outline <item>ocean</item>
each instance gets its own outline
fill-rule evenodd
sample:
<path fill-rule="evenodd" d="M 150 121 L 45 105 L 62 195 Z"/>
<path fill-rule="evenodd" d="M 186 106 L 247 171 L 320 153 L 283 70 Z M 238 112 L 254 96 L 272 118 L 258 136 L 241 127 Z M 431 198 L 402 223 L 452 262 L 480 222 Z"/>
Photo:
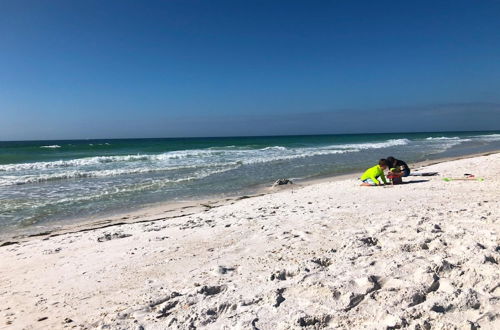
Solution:
<path fill-rule="evenodd" d="M 0 233 L 25 228 L 45 228 L 54 223 L 69 222 L 86 217 L 117 213 L 158 203 L 194 200 L 210 196 L 224 196 L 255 192 L 264 185 L 271 185 L 276 179 L 287 178 L 298 181 L 322 176 L 337 175 L 362 170 L 375 164 L 381 158 L 392 156 L 410 162 L 496 150 L 500 150 L 500 132 L 484 132 L 410 133 L 301 136 L 198 138 L 128 139 L 0 142 Z"/>

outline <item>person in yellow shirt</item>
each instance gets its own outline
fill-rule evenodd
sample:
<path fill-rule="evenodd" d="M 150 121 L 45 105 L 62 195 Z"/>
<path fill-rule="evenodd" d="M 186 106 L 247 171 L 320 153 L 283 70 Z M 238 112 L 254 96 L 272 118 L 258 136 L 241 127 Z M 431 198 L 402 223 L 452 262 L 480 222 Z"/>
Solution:
<path fill-rule="evenodd" d="M 380 181 L 378 179 L 380 178 L 383 183 L 383 184 L 387 184 L 387 182 L 384 174 L 384 170 L 386 170 L 388 166 L 387 161 L 384 159 L 380 159 L 379 164 L 366 170 L 362 176 L 360 178 L 362 182 L 361 186 L 377 186 L 381 185 Z"/>

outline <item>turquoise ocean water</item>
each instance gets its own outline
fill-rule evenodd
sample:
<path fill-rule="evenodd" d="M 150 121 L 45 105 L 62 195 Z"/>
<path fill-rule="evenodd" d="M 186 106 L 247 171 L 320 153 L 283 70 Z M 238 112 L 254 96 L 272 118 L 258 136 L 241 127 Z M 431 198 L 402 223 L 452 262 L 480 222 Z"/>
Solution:
<path fill-rule="evenodd" d="M 113 213 L 161 202 L 182 201 L 217 195 L 230 195 L 255 191 L 260 185 L 269 184 L 279 178 L 303 179 L 359 171 L 376 163 L 379 158 L 393 156 L 411 162 L 450 156 L 456 156 L 486 151 L 500 150 L 500 132 L 449 132 L 441 133 L 373 134 L 264 137 L 85 140 L 0 142 L 0 231 L 24 228 L 42 228 L 53 223 L 99 214 Z"/>

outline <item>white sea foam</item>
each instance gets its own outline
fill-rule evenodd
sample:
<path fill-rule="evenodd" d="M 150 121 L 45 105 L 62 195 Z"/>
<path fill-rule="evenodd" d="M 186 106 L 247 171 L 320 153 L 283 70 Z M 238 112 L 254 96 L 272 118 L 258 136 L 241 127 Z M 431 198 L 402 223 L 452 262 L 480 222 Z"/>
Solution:
<path fill-rule="evenodd" d="M 350 144 L 346 144 L 335 146 L 335 145 L 330 147 L 334 147 L 342 149 L 358 149 L 362 150 L 371 149 L 377 149 L 398 146 L 406 145 L 410 143 L 410 140 L 406 139 L 391 139 L 386 141 L 380 142 L 366 143 Z"/>
<path fill-rule="evenodd" d="M 426 140 L 458 140 L 461 138 L 457 137 L 427 137 Z"/>
<path fill-rule="evenodd" d="M 289 150 L 285 147 L 281 146 L 270 146 L 272 147 L 267 147 L 260 149 L 261 151 L 274 150 L 278 150 L 282 151 L 285 150 Z"/>
<path fill-rule="evenodd" d="M 40 146 L 40 148 L 47 148 L 52 149 L 59 148 L 62 146 L 58 145 L 48 145 L 44 146 Z"/>
<path fill-rule="evenodd" d="M 425 143 L 429 143 L 429 145 L 433 148 L 426 151 L 430 154 L 436 154 L 441 153 L 453 147 L 461 144 L 472 140 L 468 138 L 452 137 L 447 137 L 441 136 L 443 137 L 428 137 L 424 139 Z"/>
<path fill-rule="evenodd" d="M 500 134 L 489 134 L 487 135 L 483 135 L 473 136 L 472 138 L 478 139 L 483 141 L 490 142 L 500 141 Z"/>
<path fill-rule="evenodd" d="M 330 150 L 324 149 L 308 150 L 305 148 L 300 149 L 295 149 L 292 154 L 281 154 L 269 155 L 255 156 L 242 161 L 243 164 L 250 164 L 265 163 L 279 161 L 290 160 L 309 157 L 327 155 L 348 153 L 349 152 L 359 152 L 359 149 L 345 150 Z"/>
<path fill-rule="evenodd" d="M 201 168 L 206 171 L 210 171 L 211 168 L 231 167 L 233 169 L 241 166 L 241 163 L 235 162 L 221 164 L 221 163 L 201 165 L 190 165 L 170 167 L 153 167 L 133 168 L 102 170 L 86 171 L 74 170 L 51 173 L 43 174 L 44 173 L 25 175 L 20 175 L 0 176 L 0 186 L 19 185 L 33 183 L 38 183 L 50 181 L 70 179 L 89 178 L 110 177 L 122 175 L 128 175 L 152 173 L 165 172 L 179 170 L 184 170 Z"/>
<path fill-rule="evenodd" d="M 12 164 L 0 165 L 0 171 L 15 171 L 36 170 L 40 170 L 52 168 L 71 167 L 76 167 L 94 165 L 111 162 L 126 161 L 142 160 L 146 160 L 148 156 L 135 156 L 129 155 L 127 156 L 107 156 L 91 157 L 76 159 L 66 160 L 62 160 L 46 162 L 38 162 L 28 163 Z"/>
<path fill-rule="evenodd" d="M 452 137 L 429 137 L 424 140 L 434 143 L 440 143 L 451 146 L 459 144 L 465 142 L 471 141 L 472 140 L 468 138 Z"/>
<path fill-rule="evenodd" d="M 62 204 L 84 202 L 100 200 L 104 198 L 114 198 L 118 195 L 133 193 L 150 190 L 163 188 L 163 187 L 175 184 L 203 179 L 215 174 L 218 174 L 229 171 L 236 167 L 227 167 L 213 170 L 202 169 L 188 176 L 174 179 L 163 178 L 130 185 L 124 184 L 105 189 L 97 192 L 93 191 L 82 195 L 63 198 L 55 200 L 44 199 L 36 201 L 34 200 L 23 200 L 20 204 L 18 200 L 14 205 L 6 203 L 0 204 L 0 211 L 7 211 L 11 212 L 19 209 L 30 208 L 42 208 L 50 205 L 51 207 Z"/>
<path fill-rule="evenodd" d="M 488 134 L 484 135 L 478 135 L 468 136 L 464 138 L 456 137 L 428 137 L 424 140 L 440 142 L 441 141 L 457 141 L 461 143 L 463 142 L 467 142 L 477 140 L 481 141 L 490 142 L 500 141 L 500 134 Z"/>
<path fill-rule="evenodd" d="M 188 151 L 176 151 L 168 153 L 155 155 L 135 155 L 113 156 L 105 156 L 89 157 L 76 159 L 45 162 L 36 162 L 30 163 L 10 164 L 0 165 L 0 171 L 13 171 L 36 170 L 40 170 L 53 168 L 76 167 L 80 167 L 96 165 L 109 163 L 122 162 L 154 161 L 158 161 L 172 159 L 178 159 L 190 157 L 195 157 L 200 155 L 210 153 L 206 152 L 193 150 L 192 152 Z"/>

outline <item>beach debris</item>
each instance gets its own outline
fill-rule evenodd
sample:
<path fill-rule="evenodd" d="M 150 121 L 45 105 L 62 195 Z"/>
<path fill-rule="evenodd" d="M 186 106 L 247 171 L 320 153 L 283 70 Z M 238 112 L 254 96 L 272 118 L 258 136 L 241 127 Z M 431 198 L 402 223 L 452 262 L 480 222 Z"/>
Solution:
<path fill-rule="evenodd" d="M 52 254 L 59 253 L 62 249 L 61 247 L 57 247 L 59 248 L 45 250 L 41 253 L 45 254 Z"/>
<path fill-rule="evenodd" d="M 234 267 L 228 267 L 222 266 L 218 266 L 217 273 L 220 274 L 228 274 L 226 273 L 234 271 L 237 269 Z"/>
<path fill-rule="evenodd" d="M 48 235 L 52 233 L 52 231 L 43 231 L 45 232 L 40 232 L 32 234 L 27 235 L 27 237 L 33 237 L 44 236 Z"/>
<path fill-rule="evenodd" d="M 271 274 L 270 279 L 271 281 L 278 280 L 283 281 L 288 279 L 286 278 L 290 278 L 296 275 L 295 273 L 284 269 L 283 270 L 277 271 Z"/>
<path fill-rule="evenodd" d="M 284 185 L 292 184 L 294 183 L 290 180 L 285 178 L 281 179 L 278 179 L 278 180 L 274 182 L 273 187 Z"/>
<path fill-rule="evenodd" d="M 117 231 L 117 233 L 110 234 L 112 233 L 106 233 L 102 236 L 98 237 L 97 240 L 99 242 L 103 242 L 108 241 L 113 239 L 117 239 L 124 238 L 132 236 L 131 234 L 119 233 Z"/>
<path fill-rule="evenodd" d="M 198 293 L 203 294 L 206 296 L 214 295 L 218 294 L 226 288 L 222 286 L 208 286 L 204 285 L 199 291 L 198 289 Z"/>
<path fill-rule="evenodd" d="M 16 241 L 7 241 L 0 243 L 0 247 L 8 246 L 9 245 L 17 244 L 20 242 Z"/>

